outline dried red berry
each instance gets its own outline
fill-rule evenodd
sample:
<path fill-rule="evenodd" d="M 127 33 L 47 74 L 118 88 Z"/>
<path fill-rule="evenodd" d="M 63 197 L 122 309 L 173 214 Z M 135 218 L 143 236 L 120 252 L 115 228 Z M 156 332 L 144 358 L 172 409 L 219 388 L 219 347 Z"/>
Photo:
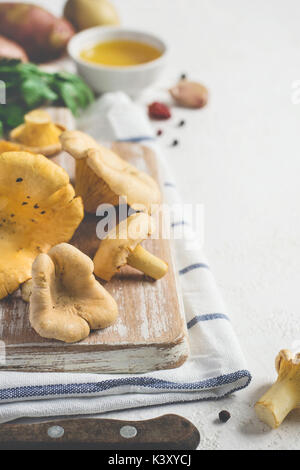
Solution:
<path fill-rule="evenodd" d="M 148 106 L 148 111 L 150 118 L 154 119 L 163 120 L 169 119 L 171 116 L 171 112 L 168 106 L 163 103 L 158 102 L 154 102 Z"/>
<path fill-rule="evenodd" d="M 156 134 L 158 135 L 156 136 L 161 136 L 163 132 L 161 129 L 158 129 Z"/>

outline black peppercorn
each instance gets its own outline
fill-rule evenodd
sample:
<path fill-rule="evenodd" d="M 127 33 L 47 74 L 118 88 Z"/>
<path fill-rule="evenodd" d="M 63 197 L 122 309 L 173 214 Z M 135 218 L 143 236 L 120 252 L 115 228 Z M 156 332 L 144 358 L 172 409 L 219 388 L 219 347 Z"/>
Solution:
<path fill-rule="evenodd" d="M 176 139 L 174 139 L 172 143 L 172 146 L 177 146 L 179 143 L 180 142 Z"/>
<path fill-rule="evenodd" d="M 219 414 L 219 418 L 220 422 L 225 423 L 231 418 L 231 414 L 226 410 L 222 410 Z"/>

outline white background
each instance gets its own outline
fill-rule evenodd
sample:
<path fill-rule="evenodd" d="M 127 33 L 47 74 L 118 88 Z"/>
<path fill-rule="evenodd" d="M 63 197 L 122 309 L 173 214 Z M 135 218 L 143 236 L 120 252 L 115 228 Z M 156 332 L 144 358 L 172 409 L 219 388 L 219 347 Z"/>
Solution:
<path fill-rule="evenodd" d="M 164 135 L 161 141 L 173 170 L 185 202 L 204 203 L 206 209 L 205 250 L 226 302 L 254 380 L 249 388 L 228 399 L 218 402 L 174 405 L 110 414 L 123 419 L 146 418 L 173 412 L 191 419 L 198 427 L 202 436 L 201 449 L 296 449 L 300 447 L 300 412 L 292 413 L 278 431 L 270 431 L 256 419 L 252 406 L 268 385 L 275 379 L 274 359 L 279 349 L 292 347 L 297 341 L 300 349 L 300 219 L 299 215 L 300 193 L 300 104 L 292 104 L 292 83 L 300 78 L 300 2 L 295 0 L 115 0 L 124 25 L 152 31 L 164 37 L 171 46 L 171 54 L 163 82 L 173 83 L 182 72 L 207 84 L 211 94 L 209 105 L 201 111 L 177 111 L 173 121 L 163 125 Z M 63 0 L 36 1 L 54 12 L 60 12 Z M 219 410 L 229 409 L 233 418 L 226 424 L 220 425 L 216 420 Z M 184 129 L 177 129 L 175 125 L 182 117 L 188 121 Z M 168 147 L 173 138 L 180 139 L 180 146 L 173 148 Z"/>

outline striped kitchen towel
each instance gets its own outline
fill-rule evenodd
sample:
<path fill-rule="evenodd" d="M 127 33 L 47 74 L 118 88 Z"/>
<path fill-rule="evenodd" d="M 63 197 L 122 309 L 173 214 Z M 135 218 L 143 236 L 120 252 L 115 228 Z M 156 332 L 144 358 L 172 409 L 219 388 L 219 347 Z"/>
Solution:
<path fill-rule="evenodd" d="M 190 343 L 191 353 L 187 362 L 177 369 L 157 371 L 145 374 L 126 375 L 50 373 L 32 373 L 0 372 L 0 423 L 23 417 L 31 418 L 87 414 L 94 414 L 145 406 L 188 401 L 217 400 L 246 387 L 252 378 L 246 367 L 244 357 L 206 259 L 194 233 L 191 221 L 178 211 L 174 211 L 171 222 L 171 230 L 184 230 L 184 238 L 175 236 L 175 252 L 181 286 Z M 79 123 L 80 127 L 98 139 L 126 141 L 141 141 L 152 148 L 156 153 L 161 170 L 166 201 L 171 206 L 180 203 L 175 183 L 168 170 L 164 156 L 156 143 L 144 110 L 122 93 L 106 94 L 98 100 Z"/>

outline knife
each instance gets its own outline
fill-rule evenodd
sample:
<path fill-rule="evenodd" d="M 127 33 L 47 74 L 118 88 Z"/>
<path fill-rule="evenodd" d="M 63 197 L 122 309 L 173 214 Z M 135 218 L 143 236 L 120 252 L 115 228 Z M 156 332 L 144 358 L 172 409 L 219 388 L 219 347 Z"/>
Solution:
<path fill-rule="evenodd" d="M 128 421 L 109 419 L 72 418 L 61 420 L 54 420 L 29 424 L 8 423 L 0 425 L 0 449 L 77 449 L 122 450 L 192 450 L 197 448 L 200 442 L 200 434 L 196 427 L 188 420 L 175 414 L 168 414 L 153 419 L 142 421 Z"/>

